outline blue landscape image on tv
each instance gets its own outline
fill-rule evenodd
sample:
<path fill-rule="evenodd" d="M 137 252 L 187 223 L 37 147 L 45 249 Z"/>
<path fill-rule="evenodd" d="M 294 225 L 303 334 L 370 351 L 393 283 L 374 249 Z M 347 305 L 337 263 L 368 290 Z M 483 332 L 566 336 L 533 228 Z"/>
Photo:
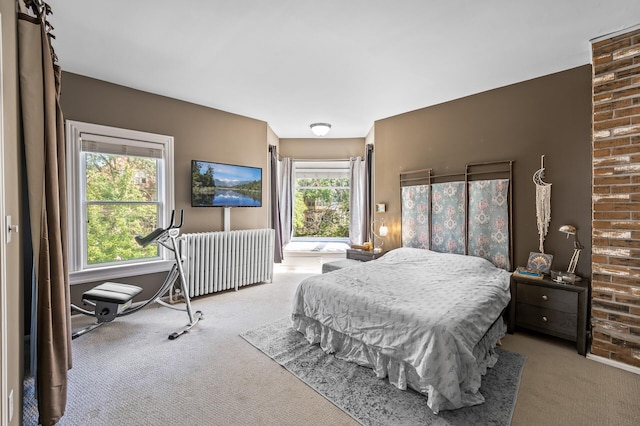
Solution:
<path fill-rule="evenodd" d="M 193 207 L 262 207 L 262 168 L 192 160 L 191 198 Z"/>

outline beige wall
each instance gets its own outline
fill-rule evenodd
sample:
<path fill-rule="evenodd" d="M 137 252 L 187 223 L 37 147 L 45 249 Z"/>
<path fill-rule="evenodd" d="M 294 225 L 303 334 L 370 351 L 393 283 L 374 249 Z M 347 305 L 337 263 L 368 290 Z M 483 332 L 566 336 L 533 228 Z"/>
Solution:
<path fill-rule="evenodd" d="M 265 122 L 109 83 L 75 74 L 64 72 L 62 79 L 62 90 L 61 103 L 66 120 L 74 120 L 173 136 L 175 153 L 175 209 L 185 209 L 185 225 L 182 232 L 196 232 L 223 229 L 223 208 L 191 208 L 190 203 L 190 174 L 191 159 L 237 164 L 263 168 L 263 206 L 259 208 L 243 208 L 233 209 L 231 215 L 231 229 L 263 228 L 268 226 L 268 183 L 266 179 L 268 126 Z"/>
<path fill-rule="evenodd" d="M 289 138 L 281 138 L 280 142 L 279 157 L 290 157 L 296 159 L 348 159 L 351 157 L 364 156 L 365 152 L 365 138 L 350 138 L 342 139 L 320 138 L 299 139 Z"/>
<path fill-rule="evenodd" d="M 553 269 L 566 269 L 573 250 L 572 242 L 557 230 L 563 224 L 573 224 L 579 228 L 579 236 L 585 247 L 576 272 L 590 276 L 591 194 L 591 65 L 585 66 L 501 88 L 375 122 L 375 143 L 375 183 L 374 202 L 387 202 L 385 221 L 389 224 L 390 236 L 385 239 L 385 247 L 398 247 L 400 243 L 400 205 L 399 172 L 430 168 L 437 174 L 464 172 L 465 163 L 499 160 L 514 160 L 514 223 L 515 265 L 526 265 L 529 253 L 538 251 L 538 239 L 535 214 L 535 188 L 531 177 L 540 166 L 540 156 L 545 154 L 546 180 L 552 183 L 552 219 L 545 245 L 546 252 L 554 254 Z"/>
<path fill-rule="evenodd" d="M 267 141 L 268 145 L 275 145 L 273 146 L 279 147 L 279 138 L 271 128 L 271 127 L 267 125 Z"/>
<path fill-rule="evenodd" d="M 145 92 L 66 72 L 62 76 L 62 89 L 61 104 L 66 119 L 174 136 L 175 208 L 185 210 L 185 223 L 182 232 L 196 232 L 222 230 L 224 226 L 223 208 L 192 208 L 190 202 L 191 159 L 244 165 L 263 168 L 263 206 L 259 208 L 231 208 L 231 229 L 252 229 L 269 227 L 268 214 L 269 177 L 267 165 L 268 157 L 268 143 L 277 143 L 277 137 L 265 122 Z M 139 298 L 150 297 L 161 283 L 166 274 L 153 274 L 114 280 L 142 286 L 145 290 Z M 87 283 L 72 286 L 72 302 L 80 303 L 81 293 L 98 283 Z"/>
<path fill-rule="evenodd" d="M 15 183 L 20 181 L 17 112 L 17 46 L 15 2 L 8 0 L 0 0 L 0 11 L 2 18 L 2 83 L 4 163 L 2 169 L 5 181 L 5 206 L 7 215 L 11 215 L 14 223 L 20 225 L 20 210 L 19 187 Z M 22 403 L 23 351 L 23 296 L 21 274 L 21 239 L 25 233 L 18 233 L 6 247 L 7 265 L 5 282 L 0 284 L 6 288 L 6 299 L 4 304 L 6 307 L 8 352 L 7 356 L 8 374 L 1 379 L 7 383 L 7 391 L 13 391 L 13 418 L 10 425 L 20 425 Z M 0 220 L 4 225 L 4 216 Z"/>

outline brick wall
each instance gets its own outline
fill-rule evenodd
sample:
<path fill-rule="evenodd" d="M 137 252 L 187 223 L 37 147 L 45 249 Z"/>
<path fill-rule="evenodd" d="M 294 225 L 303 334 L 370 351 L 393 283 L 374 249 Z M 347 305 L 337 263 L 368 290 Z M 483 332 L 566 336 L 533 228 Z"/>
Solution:
<path fill-rule="evenodd" d="M 593 166 L 592 273 L 592 295 L 591 306 L 593 339 L 591 349 L 592 354 L 640 368 L 640 29 L 593 43 Z"/>

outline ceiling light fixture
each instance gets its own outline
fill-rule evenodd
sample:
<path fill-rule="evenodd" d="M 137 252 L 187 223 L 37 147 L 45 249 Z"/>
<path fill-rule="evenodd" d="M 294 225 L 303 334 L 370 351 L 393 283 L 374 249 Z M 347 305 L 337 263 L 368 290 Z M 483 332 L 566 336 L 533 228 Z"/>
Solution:
<path fill-rule="evenodd" d="M 324 136 L 328 133 L 331 128 L 331 125 L 327 123 L 314 123 L 310 125 L 311 131 L 317 136 Z"/>

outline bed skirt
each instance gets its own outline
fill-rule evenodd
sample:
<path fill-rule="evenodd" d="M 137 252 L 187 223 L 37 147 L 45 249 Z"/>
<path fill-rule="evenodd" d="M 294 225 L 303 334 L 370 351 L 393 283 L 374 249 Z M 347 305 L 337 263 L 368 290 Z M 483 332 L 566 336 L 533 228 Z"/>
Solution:
<path fill-rule="evenodd" d="M 441 410 L 449 410 L 483 403 L 485 399 L 480 392 L 481 376 L 486 375 L 487 369 L 494 366 L 498 359 L 495 349 L 497 343 L 506 334 L 506 326 L 500 316 L 474 348 L 472 352 L 476 362 L 475 367 L 468 371 L 469 375 L 461 386 L 461 400 L 456 403 L 450 401 L 444 396 L 430 383 L 420 377 L 413 366 L 403 361 L 382 354 L 380 350 L 374 347 L 370 347 L 360 341 L 334 330 L 311 318 L 296 314 L 292 314 L 293 328 L 304 335 L 311 345 L 318 343 L 326 353 L 333 353 L 337 358 L 358 364 L 373 369 L 377 377 L 381 379 L 387 377 L 390 383 L 399 389 L 405 390 L 409 387 L 428 396 L 427 404 L 433 412 L 437 413 Z"/>

